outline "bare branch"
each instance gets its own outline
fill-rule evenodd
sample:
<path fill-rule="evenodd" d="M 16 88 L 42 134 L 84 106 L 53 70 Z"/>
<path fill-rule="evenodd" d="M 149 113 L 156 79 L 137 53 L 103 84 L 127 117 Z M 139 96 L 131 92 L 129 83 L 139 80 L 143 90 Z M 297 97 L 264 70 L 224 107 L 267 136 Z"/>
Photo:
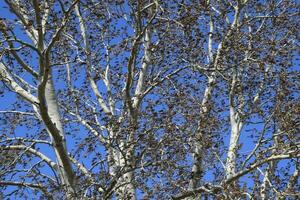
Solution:
<path fill-rule="evenodd" d="M 84 47 L 86 55 L 88 57 L 86 61 L 87 63 L 88 78 L 90 83 L 90 85 L 97 99 L 99 104 L 105 113 L 110 115 L 112 113 L 110 109 L 107 106 L 99 90 L 95 81 L 91 76 L 91 75 L 90 71 L 92 66 L 91 67 L 90 48 L 87 36 L 88 38 L 88 36 L 86 32 L 86 27 L 85 29 L 84 21 L 81 15 L 79 6 L 78 3 L 75 7 L 76 14 L 79 20 L 81 35 L 83 39 L 85 47 Z"/>
<path fill-rule="evenodd" d="M 41 190 L 48 198 L 50 200 L 52 200 L 53 199 L 49 192 L 47 191 L 46 187 L 41 184 L 36 184 L 24 182 L 8 181 L 0 181 L 0 185 L 3 186 L 19 186 L 28 188 Z"/>
<path fill-rule="evenodd" d="M 225 184 L 229 184 L 243 176 L 248 173 L 260 166 L 268 162 L 273 161 L 285 159 L 292 158 L 299 158 L 300 156 L 300 154 L 294 151 L 291 151 L 286 154 L 276 155 L 274 155 L 264 159 L 262 159 L 248 166 L 246 169 L 239 172 L 238 172 L 231 177 L 225 180 L 224 183 Z"/>
<path fill-rule="evenodd" d="M 23 150 L 28 152 L 40 158 L 49 165 L 52 169 L 56 170 L 57 168 L 57 164 L 54 162 L 49 158 L 40 152 L 30 147 L 23 145 L 10 145 L 12 146 L 8 146 L 0 147 L 1 150 Z"/>
<path fill-rule="evenodd" d="M 13 91 L 32 104 L 34 104 L 38 105 L 39 103 L 38 99 L 30 93 L 28 92 L 15 82 L 15 81 L 11 76 L 6 66 L 1 62 L 0 63 L 0 77 L 7 85 L 7 86 L 11 88 L 12 90 Z"/>
<path fill-rule="evenodd" d="M 17 1 L 5 0 L 5 1 L 9 6 L 14 14 L 22 21 L 23 25 L 28 36 L 30 37 L 34 44 L 36 44 L 38 39 L 38 34 L 34 27 L 32 23 L 30 23 L 29 18 L 26 12 L 22 6 L 19 1 Z"/>

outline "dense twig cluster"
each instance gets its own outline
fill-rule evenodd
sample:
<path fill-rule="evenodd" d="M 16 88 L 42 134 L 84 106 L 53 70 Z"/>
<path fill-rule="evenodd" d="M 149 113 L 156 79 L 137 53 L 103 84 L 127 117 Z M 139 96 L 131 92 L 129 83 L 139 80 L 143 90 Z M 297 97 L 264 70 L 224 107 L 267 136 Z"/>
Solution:
<path fill-rule="evenodd" d="M 297 1 L 287 0 L 262 1 L 246 0 L 231 0 L 227 1 L 205 0 L 197 1 L 157 0 L 115 1 L 75 0 L 70 1 L 56 0 L 6 0 L 2 7 L 0 25 L 0 63 L 1 97 L 0 114 L 0 198 L 21 198 L 32 197 L 42 199 L 245 199 L 295 199 L 300 197 L 299 182 L 300 151 L 299 118 L 299 71 L 297 67 L 298 28 L 299 22 Z"/>

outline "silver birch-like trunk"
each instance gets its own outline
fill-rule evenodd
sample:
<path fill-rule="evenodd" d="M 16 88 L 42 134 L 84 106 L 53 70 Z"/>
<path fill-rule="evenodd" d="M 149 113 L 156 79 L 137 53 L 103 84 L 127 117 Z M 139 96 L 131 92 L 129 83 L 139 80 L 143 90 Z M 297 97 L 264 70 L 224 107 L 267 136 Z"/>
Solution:
<path fill-rule="evenodd" d="M 132 169 L 131 168 L 132 166 L 133 148 L 125 149 L 127 150 L 123 151 L 124 147 L 124 143 L 122 141 L 121 146 L 121 151 L 126 152 L 125 155 L 120 152 L 119 152 L 115 155 L 119 155 L 114 159 L 118 158 L 119 160 L 118 164 L 119 164 L 118 168 L 120 169 L 124 169 L 125 173 L 120 177 L 120 180 L 117 187 L 118 187 L 116 191 L 117 198 L 120 200 L 125 200 L 127 199 L 136 200 L 136 194 L 135 187 L 133 183 L 134 179 L 134 174 Z"/>
<path fill-rule="evenodd" d="M 197 183 L 201 177 L 201 173 L 203 172 L 202 166 L 203 154 L 203 146 L 202 144 L 197 142 L 194 147 L 194 151 L 192 154 L 193 161 L 192 170 L 192 175 L 191 179 L 189 183 L 189 189 L 192 190 L 196 188 L 197 187 Z M 201 103 L 202 107 L 200 112 L 200 116 L 205 115 L 208 111 L 208 103 L 211 96 L 212 91 L 214 82 L 215 82 L 215 78 L 214 75 L 208 79 L 208 84 L 205 90 L 203 99 Z M 199 127 L 197 131 L 197 135 L 196 138 L 200 141 L 204 139 L 204 131 L 200 129 L 201 125 L 200 126 L 201 121 L 201 119 L 198 125 Z"/>
<path fill-rule="evenodd" d="M 126 141 L 121 141 L 119 145 L 120 150 L 115 148 L 110 145 L 108 145 L 107 150 L 108 154 L 109 172 L 111 176 L 116 178 L 117 176 L 117 182 L 115 188 L 117 189 L 115 190 L 116 198 L 119 200 L 131 199 L 135 200 L 136 198 L 136 194 L 135 187 L 133 183 L 134 179 L 134 175 L 133 170 L 131 170 L 134 149 L 133 148 L 133 147 L 126 148 Z M 111 130 L 109 135 L 113 136 L 114 134 Z"/>
<path fill-rule="evenodd" d="M 233 76 L 230 89 L 229 96 L 229 106 L 231 131 L 229 145 L 227 156 L 226 167 L 225 165 L 226 175 L 227 179 L 228 179 L 234 175 L 236 171 L 236 163 L 239 140 L 241 132 L 243 125 L 239 111 L 240 110 L 242 109 L 241 104 L 242 106 L 243 102 L 242 94 L 239 94 L 237 90 L 238 86 L 238 74 L 237 69 L 233 69 Z M 237 99 L 237 104 L 239 105 L 235 105 L 235 99 Z"/>
<path fill-rule="evenodd" d="M 67 150 L 64 133 L 63 126 L 61 122 L 57 101 L 53 84 L 52 76 L 50 75 L 47 82 L 45 87 L 45 91 L 44 95 L 47 107 L 45 108 L 41 107 L 40 110 L 41 113 L 47 112 L 52 124 L 56 127 L 57 132 L 53 133 L 51 128 L 48 127 L 47 120 L 45 120 L 47 130 L 52 140 L 53 146 L 55 153 L 58 165 L 58 173 L 62 182 L 66 189 L 68 198 L 73 198 L 76 194 L 74 175 L 71 162 L 68 155 Z M 43 113 L 42 115 L 43 118 Z"/>
<path fill-rule="evenodd" d="M 238 142 L 239 140 L 242 127 L 242 123 L 239 118 L 238 120 L 238 115 L 235 111 L 233 107 L 231 107 L 230 110 L 230 114 L 231 132 L 229 146 L 227 157 L 226 168 L 226 174 L 227 178 L 229 178 L 235 174 L 236 170 L 236 164 L 238 145 L 239 144 Z"/>

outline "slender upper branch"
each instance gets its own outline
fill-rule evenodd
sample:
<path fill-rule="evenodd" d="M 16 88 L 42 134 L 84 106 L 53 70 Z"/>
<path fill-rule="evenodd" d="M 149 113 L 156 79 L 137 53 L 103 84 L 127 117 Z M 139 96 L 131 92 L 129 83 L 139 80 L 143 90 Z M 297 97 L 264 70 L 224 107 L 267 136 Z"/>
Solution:
<path fill-rule="evenodd" d="M 28 36 L 33 42 L 35 45 L 37 42 L 38 38 L 38 34 L 33 25 L 30 21 L 28 16 L 26 12 L 22 6 L 20 5 L 20 1 L 5 0 L 5 1 L 9 6 L 12 12 L 20 19 L 24 26 L 26 32 Z"/>
<path fill-rule="evenodd" d="M 137 35 L 133 41 L 129 58 L 127 66 L 127 76 L 125 84 L 125 89 L 124 87 L 125 93 L 125 105 L 129 107 L 128 108 L 131 114 L 132 117 L 134 112 L 134 108 L 132 104 L 131 93 L 131 88 L 132 88 L 134 72 L 135 64 L 138 52 L 139 43 L 142 37 L 144 36 L 152 22 L 154 20 L 157 13 L 157 10 L 152 16 L 144 27 L 143 27 L 141 31 L 140 29 L 136 30 Z M 137 23 L 140 20 L 142 19 L 137 19 Z M 144 78 L 144 75 L 142 75 L 142 78 Z M 145 65 L 144 68 L 146 67 Z"/>
<path fill-rule="evenodd" d="M 2 26 L 0 30 L 5 38 L 5 40 L 8 44 L 9 48 L 9 52 L 11 52 L 13 56 L 20 65 L 28 72 L 33 76 L 36 78 L 38 78 L 38 73 L 27 64 L 23 61 L 23 60 L 14 49 L 13 41 L 15 41 L 16 40 L 12 40 L 8 33 L 9 28 L 7 27 L 6 23 L 2 20 L 0 20 L 0 26 Z M 12 32 L 11 30 L 10 32 Z M 13 37 L 15 37 L 14 35 Z"/>
<path fill-rule="evenodd" d="M 80 11 L 80 10 L 78 3 L 75 7 L 76 14 L 79 20 L 79 24 L 82 38 L 83 38 L 85 52 L 87 57 L 86 62 L 87 65 L 88 79 L 90 83 L 90 85 L 93 91 L 100 106 L 106 114 L 110 114 L 112 113 L 110 109 L 106 104 L 101 94 L 95 81 L 91 76 L 91 67 L 92 69 L 91 57 L 90 52 L 91 52 L 87 34 L 83 18 Z"/>

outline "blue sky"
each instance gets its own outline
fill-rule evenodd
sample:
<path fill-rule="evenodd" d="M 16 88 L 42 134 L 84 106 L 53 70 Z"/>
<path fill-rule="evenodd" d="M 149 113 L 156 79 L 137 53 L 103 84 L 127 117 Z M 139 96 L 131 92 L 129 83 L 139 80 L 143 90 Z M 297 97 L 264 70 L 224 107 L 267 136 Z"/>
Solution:
<path fill-rule="evenodd" d="M 243 144 L 241 148 L 240 152 L 249 152 L 253 149 L 254 145 L 253 140 L 249 136 L 249 132 L 245 130 L 256 128 L 254 129 L 261 130 L 263 125 L 255 124 L 257 125 L 247 125 L 245 126 L 241 135 L 240 142 Z M 0 110 L 16 109 L 12 107 L 13 102 L 17 101 L 16 96 L 10 92 L 5 92 L 0 98 Z M 81 156 L 81 161 L 87 168 L 91 167 L 92 163 L 92 157 L 99 153 L 105 158 L 105 153 L 104 148 L 98 147 L 94 152 L 94 154 L 89 154 L 89 156 Z M 19 126 L 14 131 L 15 135 L 20 137 L 25 136 L 28 132 L 32 133 L 37 131 L 38 127 L 33 127 L 29 129 L 23 126 Z M 81 139 L 91 137 L 84 128 L 78 125 L 78 127 L 71 127 L 79 129 L 75 132 L 73 130 L 66 127 L 65 132 L 73 132 L 72 134 L 83 134 L 78 137 Z M 40 147 L 40 151 L 55 161 L 55 158 L 53 150 L 44 145 L 37 145 Z M 0 17 L 11 18 L 14 17 L 3 7 L 4 3 L 3 0 L 0 0 Z M 71 135 L 66 135 L 68 148 L 69 150 L 73 150 L 76 142 Z M 229 140 L 229 131 L 223 132 L 223 140 L 226 146 L 228 146 Z M 65 83 L 62 78 L 60 81 L 56 82 L 56 89 L 64 88 Z M 208 171 L 204 177 L 205 180 L 212 181 L 214 177 L 213 178 L 212 172 Z M 78 76 L 81 78 L 73 85 L 78 86 L 81 85 L 85 77 L 86 76 L 82 74 Z M 248 186 L 252 186 L 251 179 L 247 178 L 247 176 L 243 176 L 240 180 L 246 182 Z M 24 40 L 29 41 L 27 37 L 26 37 L 20 30 L 16 32 L 20 39 Z M 31 83 L 32 83 L 32 79 L 29 75 L 23 74 L 18 74 L 23 78 Z M 47 174 L 52 175 L 52 171 L 47 167 L 40 169 Z M 279 162 L 278 166 L 285 166 L 289 161 L 282 160 L 284 161 Z M 110 41 L 110 44 L 119 43 L 118 38 L 114 38 L 116 39 Z M 120 20 L 117 26 L 121 27 L 125 21 Z M 221 157 L 222 161 L 225 162 L 226 154 L 222 154 Z M 37 66 L 36 60 L 32 59 L 32 66 Z M 100 82 L 99 86 L 104 92 L 104 88 Z M 148 96 L 147 98 L 154 99 L 156 96 Z M 10 192 L 14 188 L 10 188 L 5 192 Z M 128 29 L 131 35 L 133 34 L 132 30 Z M 57 69 L 54 72 L 54 74 L 58 74 Z M 297 65 L 300 63 L 298 61 L 294 63 Z M 295 66 L 295 69 L 299 69 L 299 66 Z M 257 118 L 253 118 L 253 120 L 260 120 Z M 160 105 L 158 109 L 163 107 Z M 290 170 L 292 173 L 293 167 Z M 138 193 L 140 198 L 141 193 Z M 22 106 L 21 110 L 25 108 Z M 126 54 L 122 55 L 126 57 Z M 224 113 L 225 115 L 229 113 Z M 0 122 L 3 122 L 2 119 Z M 251 162 L 252 160 L 248 161 Z M 111 61 L 114 62 L 114 60 Z"/>

